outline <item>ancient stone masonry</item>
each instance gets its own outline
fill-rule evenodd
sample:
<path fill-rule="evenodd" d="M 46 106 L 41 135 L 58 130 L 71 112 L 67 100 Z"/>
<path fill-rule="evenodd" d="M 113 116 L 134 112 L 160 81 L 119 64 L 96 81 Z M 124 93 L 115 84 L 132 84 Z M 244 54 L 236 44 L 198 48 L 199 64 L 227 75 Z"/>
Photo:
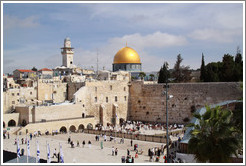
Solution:
<path fill-rule="evenodd" d="M 230 100 L 237 100 L 243 96 L 243 92 L 240 88 L 239 83 L 233 82 L 225 82 L 213 83 L 169 83 L 168 95 L 173 95 L 173 98 L 169 99 L 168 101 L 169 123 L 181 123 L 188 122 L 191 117 L 192 113 L 195 110 L 202 107 L 206 105 L 215 104 L 223 101 Z M 164 84 L 145 84 L 141 81 L 136 81 L 131 83 L 130 89 L 129 106 L 129 110 L 128 119 L 135 120 L 147 121 L 156 122 L 165 122 L 166 116 L 166 96 L 162 93 L 165 89 L 163 88 Z"/>

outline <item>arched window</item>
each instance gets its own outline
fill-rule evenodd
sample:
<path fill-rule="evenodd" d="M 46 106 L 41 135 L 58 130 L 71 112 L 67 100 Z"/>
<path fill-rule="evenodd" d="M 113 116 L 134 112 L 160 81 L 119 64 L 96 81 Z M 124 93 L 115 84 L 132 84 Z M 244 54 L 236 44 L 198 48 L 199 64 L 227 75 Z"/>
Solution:
<path fill-rule="evenodd" d="M 8 127 L 16 126 L 16 123 L 13 119 L 8 122 Z"/>
<path fill-rule="evenodd" d="M 62 126 L 60 129 L 60 133 L 67 133 L 67 130 L 65 126 Z"/>
<path fill-rule="evenodd" d="M 76 131 L 76 128 L 73 124 L 71 127 L 70 125 L 69 131 L 74 132 Z"/>
<path fill-rule="evenodd" d="M 23 127 L 27 125 L 27 124 L 26 120 L 23 120 L 21 124 Z"/>

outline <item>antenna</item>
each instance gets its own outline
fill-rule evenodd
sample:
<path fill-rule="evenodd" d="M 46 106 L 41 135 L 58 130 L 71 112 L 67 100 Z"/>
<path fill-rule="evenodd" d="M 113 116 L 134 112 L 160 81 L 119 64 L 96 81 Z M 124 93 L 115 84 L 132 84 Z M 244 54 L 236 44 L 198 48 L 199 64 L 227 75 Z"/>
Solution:
<path fill-rule="evenodd" d="M 97 77 L 98 75 L 98 48 L 97 50 Z"/>
<path fill-rule="evenodd" d="M 127 40 L 126 42 L 126 48 L 127 46 Z"/>

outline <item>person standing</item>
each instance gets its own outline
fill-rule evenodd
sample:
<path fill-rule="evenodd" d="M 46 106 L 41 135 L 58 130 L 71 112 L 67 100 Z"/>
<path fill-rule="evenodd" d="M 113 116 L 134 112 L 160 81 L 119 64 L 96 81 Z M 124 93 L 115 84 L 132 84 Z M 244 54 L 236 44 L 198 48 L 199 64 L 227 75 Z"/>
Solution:
<path fill-rule="evenodd" d="M 69 145 L 71 140 L 70 136 L 69 135 L 68 142 Z"/>
<path fill-rule="evenodd" d="M 112 148 L 112 156 L 114 156 L 115 150 L 113 145 Z"/>
<path fill-rule="evenodd" d="M 91 141 L 89 139 L 88 143 L 90 149 L 91 147 Z"/>
<path fill-rule="evenodd" d="M 85 140 L 83 140 L 83 144 L 82 142 L 83 146 L 84 149 L 85 144 Z"/>
<path fill-rule="evenodd" d="M 103 149 L 103 141 L 101 141 L 101 149 Z"/>
<path fill-rule="evenodd" d="M 134 157 L 132 157 L 132 163 L 134 163 Z"/>
<path fill-rule="evenodd" d="M 56 158 L 57 157 L 56 150 L 56 149 L 55 147 L 53 154 L 53 159 L 55 155 Z"/>
<path fill-rule="evenodd" d="M 116 147 L 115 152 L 115 156 L 117 156 L 118 150 Z"/>
<path fill-rule="evenodd" d="M 77 147 L 79 147 L 79 140 L 77 140 Z"/>
<path fill-rule="evenodd" d="M 127 155 L 130 155 L 130 152 L 128 148 L 127 151 Z"/>
<path fill-rule="evenodd" d="M 8 135 L 7 133 L 8 137 L 9 140 L 10 138 L 9 132 L 8 131 Z"/>
<path fill-rule="evenodd" d="M 131 142 L 131 147 L 133 143 L 132 139 L 131 138 L 130 144 Z"/>

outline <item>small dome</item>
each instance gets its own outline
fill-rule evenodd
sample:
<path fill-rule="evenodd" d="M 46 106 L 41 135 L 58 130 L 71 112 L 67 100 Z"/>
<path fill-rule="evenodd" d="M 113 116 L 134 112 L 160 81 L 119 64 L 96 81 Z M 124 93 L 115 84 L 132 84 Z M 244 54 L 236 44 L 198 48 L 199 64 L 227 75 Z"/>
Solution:
<path fill-rule="evenodd" d="M 141 62 L 140 63 L 140 58 L 137 52 L 133 49 L 129 47 L 125 47 L 123 48 L 122 48 L 118 51 L 114 57 L 114 61 L 113 64 L 128 63 L 136 63 L 140 64 Z"/>
<path fill-rule="evenodd" d="M 71 38 L 67 37 L 66 36 L 65 41 L 70 41 L 70 39 Z"/>

